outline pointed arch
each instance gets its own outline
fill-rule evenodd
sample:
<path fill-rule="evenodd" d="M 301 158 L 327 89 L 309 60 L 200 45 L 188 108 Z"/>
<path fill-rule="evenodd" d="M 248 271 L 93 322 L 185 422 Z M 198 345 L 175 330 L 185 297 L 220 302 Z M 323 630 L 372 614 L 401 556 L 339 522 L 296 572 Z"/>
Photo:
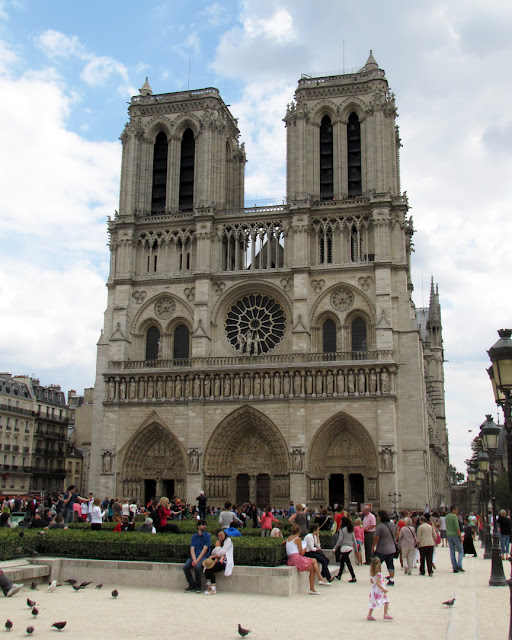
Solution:
<path fill-rule="evenodd" d="M 127 497 L 142 497 L 144 493 L 144 481 L 148 479 L 159 482 L 172 481 L 176 495 L 183 495 L 186 477 L 186 452 L 172 431 L 159 422 L 153 419 L 140 427 L 119 452 L 121 473 L 119 491 Z"/>

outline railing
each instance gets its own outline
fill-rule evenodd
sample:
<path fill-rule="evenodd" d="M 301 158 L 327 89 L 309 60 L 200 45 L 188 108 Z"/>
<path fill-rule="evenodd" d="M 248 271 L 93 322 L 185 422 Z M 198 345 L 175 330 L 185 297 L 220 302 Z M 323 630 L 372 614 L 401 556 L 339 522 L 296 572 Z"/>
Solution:
<path fill-rule="evenodd" d="M 141 102 L 144 103 L 152 102 L 156 103 L 167 102 L 172 102 L 186 98 L 190 98 L 214 95 L 220 97 L 219 91 L 215 88 L 205 88 L 198 90 L 194 90 L 163 94 L 154 94 L 146 96 L 141 95 L 132 97 L 131 102 L 132 104 Z"/>
<path fill-rule="evenodd" d="M 0 410 L 31 416 L 32 416 L 36 413 L 34 411 L 8 405 L 4 404 L 0 404 Z"/>
<path fill-rule="evenodd" d="M 194 369 L 224 367 L 253 367 L 275 365 L 322 363 L 333 362 L 346 363 L 364 361 L 387 362 L 392 361 L 392 350 L 376 350 L 374 351 L 357 351 L 326 353 L 300 353 L 256 355 L 225 356 L 182 359 L 149 360 L 139 361 L 132 360 L 124 361 L 110 361 L 108 367 L 112 370 L 127 370 L 160 369 L 164 370 L 190 368 Z"/>

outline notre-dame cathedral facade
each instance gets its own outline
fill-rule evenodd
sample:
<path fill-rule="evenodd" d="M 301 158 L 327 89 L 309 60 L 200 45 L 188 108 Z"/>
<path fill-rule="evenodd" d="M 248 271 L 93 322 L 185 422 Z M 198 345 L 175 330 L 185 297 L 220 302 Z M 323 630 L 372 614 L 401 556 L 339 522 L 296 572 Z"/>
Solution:
<path fill-rule="evenodd" d="M 302 77 L 284 118 L 287 135 L 287 204 L 244 209 L 245 151 L 235 119 L 215 88 L 154 95 L 147 81 L 130 103 L 128 122 L 121 136 L 123 146 L 119 211 L 108 223 L 111 259 L 104 327 L 98 345 L 90 487 L 98 496 L 146 498 L 174 494 L 192 501 L 204 489 L 211 504 L 250 500 L 260 505 L 284 506 L 291 500 L 314 505 L 369 501 L 377 508 L 438 506 L 449 503 L 448 446 L 445 420 L 442 330 L 438 293 L 432 285 L 429 308 L 414 308 L 410 264 L 413 229 L 405 193 L 401 193 L 395 99 L 373 55 L 357 73 L 325 77 Z"/>

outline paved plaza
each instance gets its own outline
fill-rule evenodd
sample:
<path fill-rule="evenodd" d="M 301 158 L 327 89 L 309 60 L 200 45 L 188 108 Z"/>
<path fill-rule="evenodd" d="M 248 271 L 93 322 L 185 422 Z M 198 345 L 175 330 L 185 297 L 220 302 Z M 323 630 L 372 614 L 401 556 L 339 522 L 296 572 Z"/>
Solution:
<path fill-rule="evenodd" d="M 440 548 L 437 553 L 435 577 L 431 578 L 417 575 L 407 576 L 398 568 L 395 587 L 390 589 L 390 612 L 394 621 L 382 621 L 382 609 L 376 612 L 377 622 L 367 622 L 369 583 L 367 566 L 356 567 L 357 584 L 348 584 L 349 575 L 344 575 L 341 583 L 335 580 L 330 587 L 321 587 L 321 596 L 310 596 L 307 592 L 290 598 L 224 593 L 220 582 L 218 594 L 214 597 L 174 590 L 128 587 L 122 587 L 116 601 L 110 596 L 114 585 L 106 585 L 99 591 L 92 584 L 83 591 L 75 592 L 68 585 L 58 588 L 54 594 L 26 589 L 12 598 L 0 600 L 3 617 L 1 624 L 8 618 L 14 622 L 11 637 L 28 637 L 25 632 L 27 626 L 34 625 L 34 638 L 54 638 L 57 631 L 49 627 L 56 621 L 67 620 L 67 627 L 62 633 L 76 639 L 147 638 L 151 640 L 196 638 L 218 640 L 238 638 L 237 623 L 252 630 L 250 638 L 265 640 L 278 638 L 311 637 L 330 640 L 334 637 L 360 637 L 369 633 L 380 640 L 408 636 L 416 639 L 483 640 L 507 638 L 509 618 L 509 587 L 488 587 L 491 561 L 482 559 L 482 550 L 478 548 L 479 558 L 465 557 L 463 574 L 452 574 L 448 549 Z M 26 602 L 27 595 L 37 601 L 40 614 L 34 621 Z M 452 610 L 440 604 L 454 596 L 456 600 Z M 510 569 L 508 561 L 504 566 L 508 578 Z"/>

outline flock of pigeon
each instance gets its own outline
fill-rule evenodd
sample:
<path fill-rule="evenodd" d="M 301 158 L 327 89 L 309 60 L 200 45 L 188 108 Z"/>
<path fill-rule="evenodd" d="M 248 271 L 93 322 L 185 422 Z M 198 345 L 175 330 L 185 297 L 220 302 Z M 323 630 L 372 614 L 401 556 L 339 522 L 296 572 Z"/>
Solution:
<path fill-rule="evenodd" d="M 79 591 L 86 588 L 91 582 L 86 580 L 77 586 L 77 580 L 73 579 L 67 579 L 64 582 L 72 586 L 75 591 Z M 37 603 L 29 598 L 26 599 L 27 606 L 31 609 L 31 613 L 35 621 L 40 611 L 37 608 Z M 58 587 L 63 585 L 59 584 L 54 579 L 44 591 L 53 593 L 57 587 Z M 67 623 L 67 621 L 60 621 L 51 625 L 51 627 L 57 629 L 59 632 L 63 630 Z M 10 632 L 14 625 L 9 618 L 4 624 L 6 631 Z M 36 629 L 32 626 L 27 626 L 26 631 L 27 635 L 31 636 Z M 115 600 L 118 596 L 119 592 L 116 588 L 110 593 Z M 37 584 L 34 580 L 31 585 L 31 590 L 37 590 Z M 97 584 L 95 589 L 101 589 L 104 584 Z"/>

